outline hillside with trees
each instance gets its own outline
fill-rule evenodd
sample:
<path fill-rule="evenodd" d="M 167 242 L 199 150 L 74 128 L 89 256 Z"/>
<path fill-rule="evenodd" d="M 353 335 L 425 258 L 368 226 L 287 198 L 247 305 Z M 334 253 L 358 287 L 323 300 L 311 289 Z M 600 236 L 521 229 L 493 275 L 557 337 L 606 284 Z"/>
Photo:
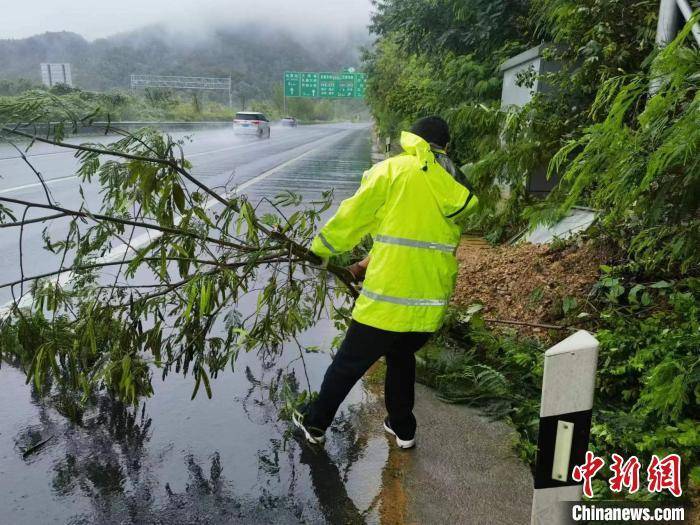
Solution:
<path fill-rule="evenodd" d="M 274 85 L 280 81 L 285 70 L 335 71 L 358 64 L 359 47 L 367 43 L 366 32 L 329 35 L 322 34 L 301 36 L 286 29 L 280 29 L 262 24 L 247 23 L 236 27 L 213 28 L 206 33 L 184 33 L 158 24 L 131 32 L 90 41 L 74 33 L 64 32 L 46 33 L 23 39 L 0 40 L 0 81 L 23 79 L 36 84 L 40 83 L 39 64 L 43 62 L 71 62 L 75 86 L 85 90 L 101 91 L 129 88 L 130 74 L 147 74 L 232 77 L 235 88 L 251 97 L 272 95 Z"/>
<path fill-rule="evenodd" d="M 42 89 L 39 66 L 43 62 L 67 62 L 71 64 L 75 90 L 60 85 L 51 90 L 52 94 L 62 97 L 65 105 L 76 108 L 89 106 L 99 108 L 114 121 L 209 121 L 230 119 L 235 111 L 256 109 L 275 119 L 280 118 L 284 111 L 282 80 L 284 70 L 319 71 L 339 71 L 359 64 L 360 47 L 368 42 L 365 32 L 330 35 L 322 33 L 302 34 L 267 26 L 242 23 L 239 27 L 212 28 L 206 33 L 184 34 L 160 24 L 90 42 L 79 35 L 67 32 L 47 33 L 19 40 L 0 40 L 0 104 L 11 104 L 15 102 L 1 97 L 15 97 L 33 89 Z M 228 92 L 150 89 L 130 93 L 130 74 L 232 77 L 232 108 L 228 107 Z M 287 105 L 288 112 L 307 122 L 367 118 L 366 106 L 358 100 L 335 101 L 327 100 L 291 99 Z"/>

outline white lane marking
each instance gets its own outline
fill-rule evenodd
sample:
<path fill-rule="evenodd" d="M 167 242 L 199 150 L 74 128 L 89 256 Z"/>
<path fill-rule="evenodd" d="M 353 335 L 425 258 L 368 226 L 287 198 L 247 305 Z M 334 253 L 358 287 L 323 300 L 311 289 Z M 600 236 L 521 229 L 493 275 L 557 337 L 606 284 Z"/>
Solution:
<path fill-rule="evenodd" d="M 14 192 L 41 186 L 41 183 L 30 183 L 32 184 L 27 184 L 2 190 L 0 190 L 0 194 L 2 194 Z M 44 181 L 46 185 L 50 185 L 55 183 L 62 182 L 69 180 L 76 179 L 78 176 L 72 175 L 70 176 L 60 177 L 46 180 Z"/>
<path fill-rule="evenodd" d="M 230 151 L 257 145 L 260 146 L 270 144 L 263 142 L 251 141 L 250 143 L 242 144 L 219 149 L 200 152 L 189 155 L 185 155 L 185 159 L 227 151 Z M 37 182 L 0 190 L 0 194 L 10 193 L 27 189 L 36 188 L 42 186 L 42 184 Z M 79 177 L 75 175 L 71 175 L 68 176 L 44 180 L 47 185 L 74 180 Z M 283 141 L 272 143 L 277 146 L 294 142 L 294 139 Z M 314 141 L 314 139 L 299 145 L 302 146 Z M 22 157 L 17 157 L 14 159 L 19 159 Z M 8 160 L 6 159 L 0 159 L 1 160 Z"/>
<path fill-rule="evenodd" d="M 37 158 L 56 155 L 69 154 L 74 154 L 74 150 L 65 148 L 60 151 L 52 152 L 29 154 L 25 155 L 28 159 Z M 231 149 L 236 149 L 232 147 L 226 147 L 220 149 L 208 151 L 198 152 L 192 154 L 187 156 L 187 158 L 198 156 L 209 153 L 214 153 Z M 16 155 L 18 156 L 4 157 L 0 157 L 0 162 L 7 161 L 18 160 L 22 160 L 22 156 Z M 105 145 L 109 143 L 96 142 L 98 144 Z M 255 142 L 252 139 L 250 142 L 251 143 Z M 81 143 L 77 143 L 73 145 L 83 144 Z"/>
<path fill-rule="evenodd" d="M 318 145 L 246 181 L 231 191 L 223 195 L 224 199 L 262 181 L 277 172 L 326 146 L 328 142 L 339 140 L 346 136 L 350 130 L 344 130 L 320 140 Z M 138 248 L 160 237 L 162 232 L 147 232 L 135 237 L 129 244 L 120 244 L 95 261 L 96 264 L 115 261 L 124 255 L 129 249 Z M 26 293 L 16 305 L 20 308 L 30 307 L 33 302 L 33 297 L 31 293 Z M 72 272 L 66 272 L 53 280 L 62 287 L 73 278 Z M 9 315 L 14 301 L 9 301 L 0 308 L 0 321 Z M 222 203 L 216 200 L 210 200 L 205 207 L 207 210 Z"/>
<path fill-rule="evenodd" d="M 244 146 L 255 143 L 264 144 L 266 143 L 259 140 L 252 139 L 242 145 L 236 146 L 230 146 L 218 149 L 199 152 L 195 152 L 185 156 L 188 158 L 211 153 L 216 153 L 232 149 L 236 149 L 241 146 Z M 66 149 L 62 149 L 59 151 L 41 153 L 35 153 L 31 154 L 27 153 L 26 156 L 29 159 L 33 158 L 65 154 L 74 154 L 74 150 Z M 15 156 L 5 157 L 0 157 L 0 162 L 16 160 L 21 160 L 22 156 L 16 155 Z M 309 127 L 309 131 L 318 131 L 318 126 Z M 87 142 L 68 142 L 72 145 L 79 145 Z M 98 142 L 96 144 L 107 145 L 111 142 Z M 227 131 L 226 127 L 216 131 Z M 196 145 L 196 140 L 191 142 Z M 327 125 L 319 125 L 323 127 Z M 198 135 L 191 135 L 196 137 Z"/>
<path fill-rule="evenodd" d="M 28 159 L 65 154 L 74 154 L 74 150 L 58 147 L 60 146 L 53 146 L 61 149 L 57 151 L 41 153 L 25 154 Z M 22 156 L 16 155 L 14 156 L 4 157 L 0 157 L 0 162 L 16 160 L 21 160 Z M 189 157 L 210 153 L 206 151 L 204 152 L 198 152 L 187 156 Z M 67 144 L 76 145 L 84 144 L 88 142 L 70 142 Z M 102 142 L 98 141 L 93 144 L 108 145 L 110 142 Z M 220 150 L 212 150 L 211 152 L 225 151 L 231 147 L 227 147 Z"/>
<path fill-rule="evenodd" d="M 63 151 L 50 152 L 42 153 L 26 154 L 26 157 L 29 158 L 42 157 L 55 155 L 66 154 L 70 153 L 70 151 L 63 150 Z M 7 157 L 0 157 L 0 162 L 7 161 L 22 159 L 22 157 L 18 155 Z"/>

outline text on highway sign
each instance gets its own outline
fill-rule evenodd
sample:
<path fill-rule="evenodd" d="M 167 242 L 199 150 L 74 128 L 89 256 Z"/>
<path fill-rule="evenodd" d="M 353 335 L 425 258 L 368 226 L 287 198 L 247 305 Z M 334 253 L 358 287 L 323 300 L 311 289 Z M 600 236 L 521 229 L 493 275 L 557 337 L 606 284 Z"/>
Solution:
<path fill-rule="evenodd" d="M 323 72 L 306 72 L 286 71 L 284 75 L 284 97 L 323 98 L 364 98 L 365 92 L 366 74 L 347 71 L 341 73 Z"/>

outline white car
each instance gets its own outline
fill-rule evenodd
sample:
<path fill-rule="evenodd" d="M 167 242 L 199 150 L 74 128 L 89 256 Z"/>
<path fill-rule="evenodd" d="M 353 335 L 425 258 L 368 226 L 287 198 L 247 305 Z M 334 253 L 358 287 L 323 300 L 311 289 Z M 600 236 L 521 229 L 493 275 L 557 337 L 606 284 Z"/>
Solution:
<path fill-rule="evenodd" d="M 264 114 L 257 112 L 237 112 L 233 122 L 233 129 L 235 134 L 239 135 L 256 135 L 260 138 L 270 138 L 270 123 L 268 119 Z"/>

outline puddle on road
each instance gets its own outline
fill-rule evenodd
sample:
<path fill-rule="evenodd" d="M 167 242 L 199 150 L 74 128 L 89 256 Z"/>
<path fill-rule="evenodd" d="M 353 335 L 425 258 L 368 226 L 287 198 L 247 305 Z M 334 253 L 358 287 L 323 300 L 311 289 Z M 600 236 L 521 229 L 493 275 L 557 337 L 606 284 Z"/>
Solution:
<path fill-rule="evenodd" d="M 23 374 L 6 364 L 0 372 L 0 385 L 15 393 L 12 400 L 2 396 L 0 415 L 3 423 L 0 435 L 0 503 L 4 522 L 16 523 L 213 523 L 401 523 L 405 505 L 399 473 L 405 453 L 390 454 L 388 442 L 380 428 L 384 406 L 375 393 L 359 385 L 329 432 L 326 448 L 312 447 L 286 435 L 287 423 L 277 420 L 277 412 L 262 383 L 279 369 L 252 369 L 254 355 L 245 369 L 214 381 L 214 399 L 199 398 L 190 402 L 191 380 L 172 377 L 157 386 L 155 396 L 134 410 L 100 396 L 86 411 L 80 424 L 71 423 L 61 412 L 59 397 L 41 401 L 24 382 Z M 315 363 L 308 363 L 313 383 L 320 381 L 323 368 L 320 355 Z M 25 458 L 22 450 L 51 436 L 52 440 Z"/>
<path fill-rule="evenodd" d="M 3 363 L 0 375 L 0 523 L 120 524 L 124 523 L 181 524 L 403 523 L 407 506 L 400 475 L 410 454 L 391 449 L 380 425 L 385 414 L 377 386 L 356 386 L 329 433 L 325 449 L 314 448 L 290 438 L 265 385 L 282 373 L 293 373 L 306 389 L 305 374 L 293 360 L 295 353 L 270 363 L 253 354 L 240 355 L 235 372 L 222 373 L 212 384 L 214 396 L 210 401 L 202 393 L 191 402 L 193 379 L 172 374 L 164 381 L 154 380 L 155 395 L 134 409 L 101 397 L 92 401 L 76 424 L 65 417 L 67 407 L 58 396 L 42 400 L 25 382 L 23 374 L 9 363 Z M 321 178 L 337 187 L 336 197 L 343 198 L 353 191 L 369 157 L 368 131 L 360 130 L 333 149 L 321 151 L 255 189 L 256 197 L 291 186 L 314 197 L 319 190 L 308 185 L 306 177 Z M 300 337 L 302 345 L 328 348 L 336 332 L 327 321 Z M 306 369 L 312 389 L 318 389 L 330 357 L 323 353 L 306 355 Z M 49 438 L 43 446 L 24 456 L 23 452 Z"/>

